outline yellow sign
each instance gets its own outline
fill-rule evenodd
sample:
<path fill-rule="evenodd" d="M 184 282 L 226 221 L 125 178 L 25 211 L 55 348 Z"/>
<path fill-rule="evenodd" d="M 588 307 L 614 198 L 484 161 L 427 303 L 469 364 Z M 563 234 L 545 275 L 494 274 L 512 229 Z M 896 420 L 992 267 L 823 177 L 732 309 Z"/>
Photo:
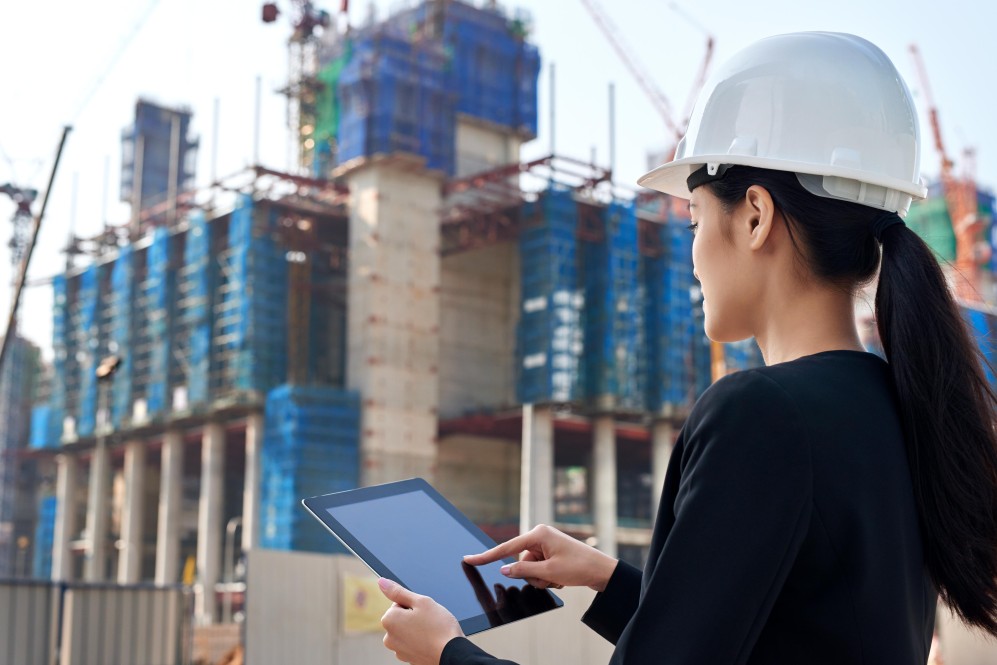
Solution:
<path fill-rule="evenodd" d="M 383 594 L 378 587 L 376 579 L 366 576 L 360 576 L 344 573 L 342 586 L 343 592 L 343 632 L 384 632 L 379 620 L 392 604 Z"/>

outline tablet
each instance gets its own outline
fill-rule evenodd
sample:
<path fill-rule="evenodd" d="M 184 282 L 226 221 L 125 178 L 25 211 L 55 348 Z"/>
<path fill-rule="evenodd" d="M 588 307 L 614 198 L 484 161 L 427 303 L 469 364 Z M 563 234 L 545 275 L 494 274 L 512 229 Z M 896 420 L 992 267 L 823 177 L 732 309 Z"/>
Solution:
<path fill-rule="evenodd" d="M 563 602 L 548 590 L 540 590 L 521 580 L 510 579 L 499 572 L 501 565 L 514 562 L 512 558 L 478 567 L 469 566 L 462 561 L 463 555 L 481 553 L 497 544 L 422 478 L 407 480 L 303 499 L 303 505 L 376 574 L 393 580 L 414 592 L 431 597 L 454 614 L 466 636 L 561 607 Z"/>

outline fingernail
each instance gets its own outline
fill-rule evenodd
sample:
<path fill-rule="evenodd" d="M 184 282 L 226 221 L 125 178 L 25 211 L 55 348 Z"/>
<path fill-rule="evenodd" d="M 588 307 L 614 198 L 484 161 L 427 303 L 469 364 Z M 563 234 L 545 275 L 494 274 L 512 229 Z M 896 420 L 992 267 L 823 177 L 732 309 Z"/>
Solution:
<path fill-rule="evenodd" d="M 504 575 L 508 575 L 511 569 L 511 565 L 505 565 L 500 568 L 500 573 Z"/>
<path fill-rule="evenodd" d="M 386 578 L 379 578 L 378 583 L 379 588 L 383 591 L 387 591 L 391 589 L 394 585 L 392 581 Z"/>

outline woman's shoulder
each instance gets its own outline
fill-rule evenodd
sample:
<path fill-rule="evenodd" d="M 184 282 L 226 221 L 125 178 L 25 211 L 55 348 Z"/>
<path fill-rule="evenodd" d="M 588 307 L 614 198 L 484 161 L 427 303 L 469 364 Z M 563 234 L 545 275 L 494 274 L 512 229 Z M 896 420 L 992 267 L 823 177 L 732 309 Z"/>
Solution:
<path fill-rule="evenodd" d="M 705 391 L 692 409 L 682 431 L 682 470 L 686 473 L 691 467 L 705 465 L 739 469 L 739 473 L 751 473 L 752 469 L 771 478 L 772 483 L 803 473 L 808 477 L 811 463 L 810 437 L 806 419 L 790 393 L 763 368 L 741 371 L 721 378 Z M 789 475 L 779 476 L 783 470 Z"/>
<path fill-rule="evenodd" d="M 695 404 L 690 415 L 691 420 L 722 413 L 728 414 L 754 410 L 763 412 L 775 409 L 795 408 L 790 392 L 770 366 L 739 371 L 725 376 L 717 380 L 704 391 Z"/>
<path fill-rule="evenodd" d="M 836 396 L 842 396 L 845 387 L 881 383 L 885 386 L 889 378 L 889 366 L 884 360 L 871 353 L 853 351 L 837 350 L 818 353 L 782 363 L 739 371 L 721 378 L 709 387 L 698 400 L 690 416 L 712 414 L 718 410 L 728 410 L 732 405 L 743 404 L 765 411 L 777 408 L 786 413 L 809 409 L 809 400 L 804 397 L 815 391 L 820 398 L 834 400 Z"/>

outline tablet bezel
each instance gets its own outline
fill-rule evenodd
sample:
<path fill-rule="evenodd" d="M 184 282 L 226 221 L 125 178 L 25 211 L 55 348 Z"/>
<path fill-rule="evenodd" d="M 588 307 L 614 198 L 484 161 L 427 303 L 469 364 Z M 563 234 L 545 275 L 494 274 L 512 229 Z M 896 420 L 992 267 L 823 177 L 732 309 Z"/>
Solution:
<path fill-rule="evenodd" d="M 302 500 L 303 505 L 331 533 L 348 549 L 359 558 L 376 574 L 402 584 L 398 576 L 372 553 L 341 523 L 332 516 L 328 509 L 418 491 L 423 492 L 441 507 L 471 535 L 482 544 L 482 551 L 495 547 L 496 543 L 425 480 L 421 478 L 412 478 L 406 480 L 311 497 Z M 466 636 L 492 628 L 520 620 L 503 621 L 493 612 L 484 612 L 479 615 L 457 620 Z M 555 609 L 563 606 L 563 601 L 549 590 L 544 590 L 553 600 L 556 606 L 547 609 Z M 549 610 L 544 610 L 521 618 L 536 616 Z M 515 559 L 506 557 L 502 562 L 513 563 Z"/>

